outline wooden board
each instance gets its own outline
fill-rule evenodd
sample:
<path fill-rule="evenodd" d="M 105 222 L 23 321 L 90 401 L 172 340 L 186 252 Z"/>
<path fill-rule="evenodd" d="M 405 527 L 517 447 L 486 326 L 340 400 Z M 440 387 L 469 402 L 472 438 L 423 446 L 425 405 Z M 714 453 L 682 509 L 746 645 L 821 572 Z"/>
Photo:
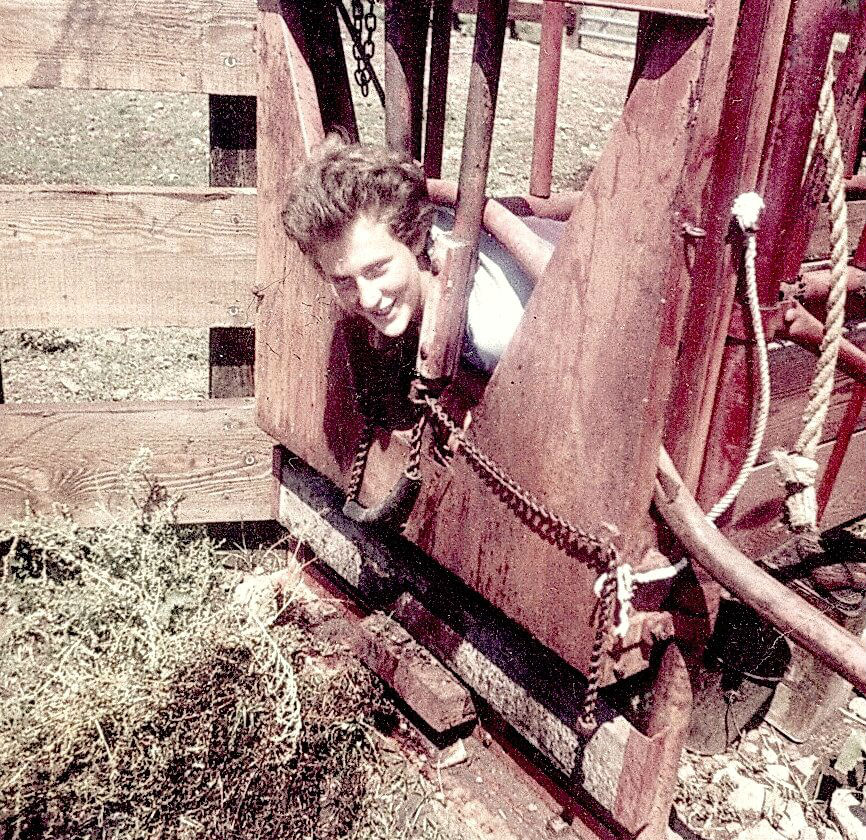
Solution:
<path fill-rule="evenodd" d="M 253 52 L 253 33 L 256 9 L 255 0 L 191 0 L 182 4 L 161 0 L 142 3 L 131 0 L 40 0 L 34 3 L 23 0 L 0 0 L 0 30 L 3 34 L 3 49 L 0 53 L 0 87 L 70 88 L 75 89 L 124 89 L 191 93 L 256 94 L 255 63 Z"/>
<path fill-rule="evenodd" d="M 807 249 L 805 260 L 811 260 L 826 259 L 830 254 L 829 225 L 829 217 L 827 205 L 822 203 L 819 208 L 812 234 Z M 866 201 L 861 200 L 847 201 L 848 209 L 848 237 L 849 249 L 853 252 L 856 248 L 861 235 L 866 224 Z"/>
<path fill-rule="evenodd" d="M 768 463 L 756 469 L 732 507 L 729 520 L 725 515 L 726 523 L 721 529 L 736 546 L 751 558 L 759 558 L 785 542 L 789 535 L 780 518 L 784 504 L 784 492 L 773 464 Z M 824 531 L 866 514 L 866 483 L 862 480 L 866 471 L 866 431 L 860 431 L 852 436 L 847 455 L 843 462 L 832 494 L 820 525 Z M 833 444 L 829 442 L 819 447 L 817 458 L 822 470 L 828 460 Z"/>
<path fill-rule="evenodd" d="M 802 414 L 808 400 L 808 392 L 814 375 L 816 355 L 796 345 L 786 343 L 781 346 L 772 347 L 770 351 L 771 401 L 768 425 L 758 463 L 764 463 L 770 459 L 770 452 L 775 449 L 791 449 L 802 428 Z M 854 386 L 852 380 L 838 371 L 827 417 L 824 424 L 822 442 L 834 439 Z M 866 348 L 866 329 L 848 331 L 846 337 L 858 347 Z M 862 415 L 857 428 L 862 428 L 866 423 L 866 415 Z"/>
<path fill-rule="evenodd" d="M 56 506 L 67 505 L 77 522 L 97 526 L 119 511 L 132 509 L 123 479 L 129 465 L 144 447 L 152 452 L 148 475 L 166 487 L 170 495 L 181 500 L 177 510 L 180 522 L 247 521 L 271 519 L 271 484 L 272 440 L 254 425 L 252 399 L 66 404 L 7 404 L 0 407 L 0 522 L 23 516 L 27 502 L 36 512 L 49 512 Z"/>
<path fill-rule="evenodd" d="M 0 329 L 173 326 L 241 326 L 252 322 L 255 300 L 251 292 L 255 276 L 256 230 L 256 197 L 254 189 L 210 188 L 193 189 L 0 186 Z"/>

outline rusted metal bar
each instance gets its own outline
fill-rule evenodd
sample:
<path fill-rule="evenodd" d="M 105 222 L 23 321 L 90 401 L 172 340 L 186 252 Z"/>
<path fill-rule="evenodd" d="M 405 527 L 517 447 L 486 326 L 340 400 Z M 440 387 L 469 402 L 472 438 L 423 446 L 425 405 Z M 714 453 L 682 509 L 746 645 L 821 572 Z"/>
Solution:
<path fill-rule="evenodd" d="M 789 208 L 797 205 L 812 127 L 839 9 L 837 0 L 792 0 L 784 37 L 771 114 L 761 157 L 757 190 L 764 198 L 767 209 L 761 214 L 756 265 L 759 300 L 763 306 L 773 306 L 778 300 L 782 273 L 779 266 L 791 225 Z M 722 355 L 711 425 L 706 444 L 697 495 L 702 505 L 710 506 L 722 495 L 736 475 L 745 456 L 750 436 L 753 399 L 756 392 L 753 370 L 755 363 L 754 345 L 728 341 Z"/>
<path fill-rule="evenodd" d="M 454 227 L 451 235 L 440 239 L 440 257 L 442 269 L 427 297 L 420 335 L 417 365 L 420 375 L 431 380 L 449 379 L 456 368 L 463 335 L 467 292 L 477 249 L 486 195 L 486 188 L 505 32 L 508 15 L 508 0 L 479 0 L 472 66 L 470 73 L 467 107 Z"/>
<path fill-rule="evenodd" d="M 546 267 L 552 254 L 552 247 L 525 224 L 520 218 L 494 199 L 486 199 L 483 210 L 482 223 L 485 229 L 501 243 L 518 264 L 521 269 L 534 283 L 538 280 Z M 433 203 L 453 207 L 457 204 L 458 187 L 455 182 L 428 178 L 428 193 Z"/>
<path fill-rule="evenodd" d="M 497 201 L 518 216 L 535 216 L 539 218 L 563 221 L 567 221 L 579 197 L 580 192 L 565 192 L 563 193 L 555 193 L 545 198 L 530 195 L 524 196 L 517 196 L 497 197 Z"/>
<path fill-rule="evenodd" d="M 550 196 L 557 116 L 562 44 L 562 34 L 565 18 L 565 7 L 550 0 L 543 1 L 533 140 L 533 152 L 529 191 L 531 195 L 545 198 Z"/>
<path fill-rule="evenodd" d="M 425 175 L 429 178 L 440 178 L 443 154 L 450 52 L 452 5 L 452 0 L 433 0 L 429 65 L 429 76 L 424 151 L 424 163 Z"/>
<path fill-rule="evenodd" d="M 736 548 L 712 525 L 685 486 L 667 452 L 662 448 L 654 497 L 655 506 L 675 536 L 699 565 L 721 584 L 781 631 L 849 681 L 860 691 L 866 690 L 866 646 L 852 634 L 833 622 L 821 612 L 757 566 Z"/>
<path fill-rule="evenodd" d="M 385 128 L 386 143 L 390 148 L 405 151 L 416 159 L 421 160 L 422 117 L 423 113 L 423 89 L 428 25 L 430 12 L 430 0 L 385 0 L 385 97 L 386 101 Z"/>
<path fill-rule="evenodd" d="M 779 332 L 780 337 L 786 338 L 818 355 L 823 341 L 823 325 L 803 307 L 797 304 L 793 306 L 786 312 L 784 326 Z M 839 349 L 837 368 L 860 384 L 866 384 L 866 352 L 844 338 Z"/>

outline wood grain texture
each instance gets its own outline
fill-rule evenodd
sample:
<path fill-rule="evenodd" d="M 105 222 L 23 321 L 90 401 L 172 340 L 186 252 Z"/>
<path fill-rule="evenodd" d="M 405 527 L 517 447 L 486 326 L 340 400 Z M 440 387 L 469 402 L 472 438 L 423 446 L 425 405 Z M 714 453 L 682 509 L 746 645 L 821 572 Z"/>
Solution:
<path fill-rule="evenodd" d="M 130 510 L 132 503 L 124 487 L 124 475 L 143 447 L 153 452 L 147 474 L 180 500 L 177 510 L 179 522 L 248 521 L 271 518 L 271 493 L 272 440 L 254 425 L 252 399 L 159 402 L 63 404 L 10 404 L 0 407 L 0 522 L 24 515 L 26 503 L 36 512 L 49 512 L 56 506 L 67 505 L 76 521 L 96 526 L 120 511 Z M 145 491 L 138 487 L 139 503 Z"/>
<path fill-rule="evenodd" d="M 640 11 L 657 11 L 689 18 L 701 19 L 706 17 L 707 6 L 705 0 L 602 0 L 598 2 L 594 0 L 593 6 Z M 509 17 L 514 19 L 535 22 L 541 21 L 541 0 L 512 0 L 509 4 Z M 453 11 L 461 13 L 476 14 L 477 0 L 454 0 Z M 578 19 L 580 3 L 569 3 L 566 22 L 570 27 L 573 21 Z"/>
<path fill-rule="evenodd" d="M 829 237 L 830 225 L 828 208 L 826 203 L 822 203 L 818 209 L 814 227 L 806 250 L 805 261 L 827 259 L 831 250 Z M 852 252 L 855 250 L 866 225 L 866 201 L 860 200 L 847 201 L 848 209 L 848 239 L 849 247 Z"/>
<path fill-rule="evenodd" d="M 252 189 L 196 189 L 0 186 L 0 328 L 50 328 L 242 325 L 252 322 L 256 240 L 256 195 Z"/>
<path fill-rule="evenodd" d="M 0 0 L 0 30 L 3 34 L 3 49 L 0 55 L 0 87 L 66 88 L 71 89 L 120 89 L 196 93 L 255 94 L 255 61 L 253 53 L 254 0 L 194 0 L 181 4 L 163 0 L 140 3 L 133 0 L 40 0 L 37 4 L 20 0 Z"/>

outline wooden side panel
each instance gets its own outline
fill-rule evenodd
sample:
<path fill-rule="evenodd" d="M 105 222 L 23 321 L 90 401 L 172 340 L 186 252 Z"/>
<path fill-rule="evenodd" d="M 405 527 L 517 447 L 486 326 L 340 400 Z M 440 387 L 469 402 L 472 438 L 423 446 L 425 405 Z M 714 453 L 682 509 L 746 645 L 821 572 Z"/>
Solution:
<path fill-rule="evenodd" d="M 690 18 L 701 19 L 707 16 L 707 5 L 705 0 L 593 0 L 593 6 L 640 11 L 659 12 Z M 509 4 L 509 16 L 519 20 L 539 22 L 541 18 L 541 0 L 512 0 Z M 454 0 L 454 12 L 475 14 L 477 7 L 477 0 Z M 568 3 L 569 10 L 566 22 L 571 25 L 570 19 L 575 19 L 581 4 Z"/>
<path fill-rule="evenodd" d="M 244 325 L 252 320 L 256 241 L 256 197 L 254 189 L 193 189 L 0 186 L 0 329 L 171 326 Z"/>
<path fill-rule="evenodd" d="M 28 503 L 35 512 L 49 512 L 57 506 L 67 505 L 76 520 L 86 525 L 99 525 L 119 511 L 132 509 L 132 502 L 124 486 L 124 478 L 130 464 L 144 448 L 152 453 L 147 474 L 180 501 L 177 511 L 180 522 L 243 521 L 270 519 L 272 440 L 254 425 L 252 400 L 232 400 L 67 404 L 8 404 L 0 407 L 0 521 L 22 516 Z M 141 503 L 144 492 L 139 486 L 136 499 Z"/>
<path fill-rule="evenodd" d="M 0 55 L 0 87 L 15 87 L 143 90 L 192 93 L 256 94 L 255 63 L 253 52 L 254 0 L 191 0 L 182 4 L 161 0 L 142 3 L 131 0 L 41 0 L 35 3 L 18 0 L 0 0 L 0 30 L 3 34 L 3 49 Z"/>
<path fill-rule="evenodd" d="M 318 273 L 285 234 L 280 215 L 289 192 L 292 170 L 324 136 L 314 78 L 310 70 L 301 22 L 294 4 L 285 3 L 285 18 L 278 3 L 260 0 L 258 53 L 260 61 L 257 127 L 258 180 L 258 239 L 257 284 L 262 296 L 256 328 L 256 370 L 257 420 L 263 428 L 324 475 L 339 483 L 352 458 L 355 440 L 352 425 L 352 392 L 345 350 L 337 325 L 339 317 L 337 307 Z"/>
<path fill-rule="evenodd" d="M 770 453 L 775 449 L 790 450 L 802 430 L 802 415 L 808 400 L 808 392 L 814 375 L 816 356 L 807 350 L 792 344 L 772 348 L 770 355 L 771 395 L 770 417 L 758 463 L 764 463 L 770 459 Z M 829 441 L 834 439 L 854 388 L 853 380 L 837 370 L 836 380 L 827 417 L 824 424 L 822 441 Z M 848 333 L 846 337 L 859 347 L 866 348 L 866 330 L 856 330 Z M 866 417 L 862 416 L 856 428 L 866 426 Z"/>

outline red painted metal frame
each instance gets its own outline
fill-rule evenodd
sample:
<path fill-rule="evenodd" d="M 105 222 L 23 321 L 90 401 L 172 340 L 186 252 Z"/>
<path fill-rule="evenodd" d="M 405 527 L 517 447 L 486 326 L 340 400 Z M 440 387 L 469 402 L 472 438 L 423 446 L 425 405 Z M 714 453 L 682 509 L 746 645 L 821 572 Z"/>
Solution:
<path fill-rule="evenodd" d="M 555 141 L 561 58 L 565 10 L 563 5 L 549 0 L 544 0 L 542 11 L 533 141 L 533 148 L 529 192 L 533 196 L 545 198 L 550 197 Z"/>
<path fill-rule="evenodd" d="M 452 0 L 433 0 L 428 92 L 424 150 L 424 167 L 426 178 L 440 178 L 443 155 L 452 21 Z"/>
<path fill-rule="evenodd" d="M 385 0 L 385 127 L 386 143 L 391 148 L 405 151 L 417 160 L 421 159 L 424 72 L 426 61 L 427 32 L 430 13 L 430 0 Z"/>

